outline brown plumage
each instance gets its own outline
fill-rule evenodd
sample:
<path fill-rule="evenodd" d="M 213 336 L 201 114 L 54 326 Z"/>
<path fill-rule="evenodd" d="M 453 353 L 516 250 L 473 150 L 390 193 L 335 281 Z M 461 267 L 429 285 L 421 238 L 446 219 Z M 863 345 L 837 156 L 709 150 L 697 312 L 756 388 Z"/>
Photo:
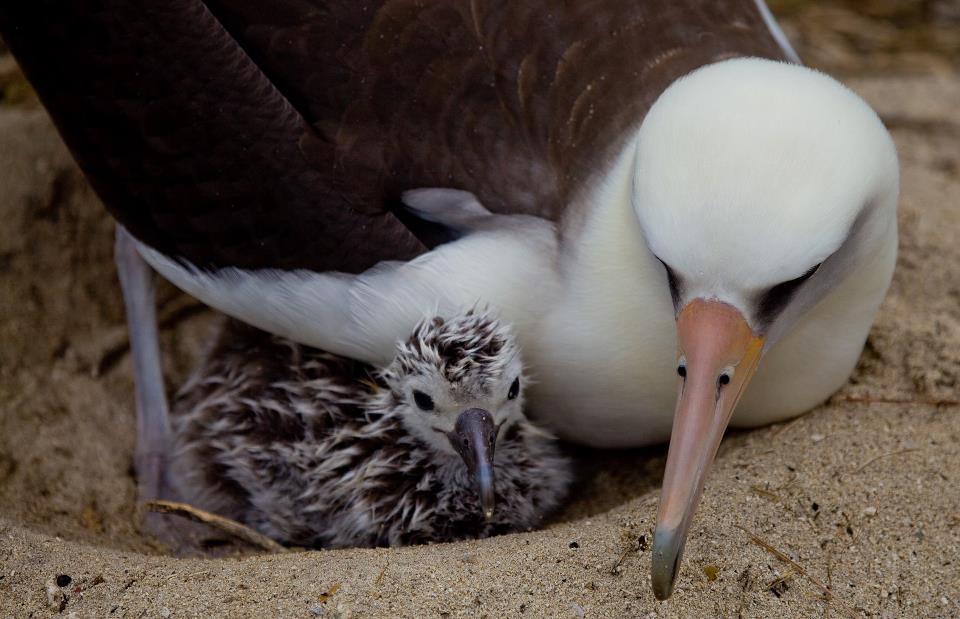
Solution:
<path fill-rule="evenodd" d="M 425 250 L 432 239 L 423 223 L 393 212 L 400 191 L 416 187 L 454 187 L 473 191 L 492 211 L 528 213 L 556 220 L 664 88 L 678 77 L 703 64 L 736 56 L 783 57 L 752 0 L 574 0 L 450 0 L 369 2 L 360 0 L 170 0 L 156 4 L 123 0 L 11 0 L 0 7 L 0 32 L 25 70 L 107 207 L 136 237 L 169 256 L 185 258 L 197 266 L 361 271 L 384 259 L 407 259 Z"/>

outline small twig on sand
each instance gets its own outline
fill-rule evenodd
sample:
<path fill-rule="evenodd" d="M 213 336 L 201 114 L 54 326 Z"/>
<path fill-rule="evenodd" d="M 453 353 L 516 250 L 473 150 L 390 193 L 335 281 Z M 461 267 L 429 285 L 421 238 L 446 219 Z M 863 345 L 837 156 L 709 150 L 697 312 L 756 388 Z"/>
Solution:
<path fill-rule="evenodd" d="M 280 553 L 286 553 L 287 549 L 274 540 L 238 522 L 192 506 L 185 503 L 158 500 L 146 502 L 146 508 L 151 511 L 164 514 L 171 514 L 186 518 L 212 527 L 241 541 L 269 552 Z"/>
<path fill-rule="evenodd" d="M 385 575 L 389 565 L 389 560 L 384 565 L 382 569 L 376 578 L 374 584 L 379 587 L 383 583 Z"/>
<path fill-rule="evenodd" d="M 614 575 L 618 574 L 618 570 L 626 558 L 629 553 L 635 549 L 628 546 L 622 553 L 609 572 Z"/>
<path fill-rule="evenodd" d="M 942 398 L 899 398 L 883 397 L 863 396 L 847 395 L 845 396 L 837 396 L 831 399 L 828 403 L 864 403 L 871 404 L 875 403 L 888 404 L 915 404 L 933 406 L 960 406 L 960 400 L 956 399 Z"/>
<path fill-rule="evenodd" d="M 859 467 L 851 472 L 851 474 L 856 474 L 863 471 L 866 468 L 873 463 L 881 459 L 897 455 L 919 451 L 919 448 L 910 448 L 882 454 L 881 454 L 869 460 Z"/>
<path fill-rule="evenodd" d="M 633 543 L 627 546 L 623 551 L 616 562 L 612 567 L 610 571 L 611 575 L 616 575 L 628 555 L 632 552 L 641 552 L 647 549 L 647 540 L 646 535 L 640 535 L 638 539 Z"/>
<path fill-rule="evenodd" d="M 762 548 L 774 556 L 781 561 L 787 564 L 798 574 L 822 591 L 826 600 L 835 602 L 854 617 L 858 616 L 854 610 L 840 601 L 834 594 L 831 589 L 809 573 L 802 566 L 792 559 L 785 553 L 779 550 L 743 526 L 735 525 L 739 529 L 746 533 L 754 544 Z"/>
<path fill-rule="evenodd" d="M 788 569 L 785 574 L 774 579 L 766 584 L 764 588 L 778 597 L 780 597 L 785 589 L 787 584 L 795 575 L 792 569 Z M 785 587 L 781 591 L 781 586 Z"/>
<path fill-rule="evenodd" d="M 772 501 L 776 502 L 780 501 L 780 496 L 775 493 L 771 491 L 754 484 L 750 486 L 750 490 L 759 495 Z"/>

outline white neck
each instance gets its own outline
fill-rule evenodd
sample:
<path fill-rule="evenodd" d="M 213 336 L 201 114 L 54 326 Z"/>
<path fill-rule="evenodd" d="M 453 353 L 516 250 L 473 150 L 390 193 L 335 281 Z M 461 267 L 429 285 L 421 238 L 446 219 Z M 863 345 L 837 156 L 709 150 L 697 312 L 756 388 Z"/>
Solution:
<path fill-rule="evenodd" d="M 525 343 L 524 355 L 534 373 L 535 384 L 528 393 L 528 399 L 536 404 L 535 414 L 549 423 L 566 438 L 594 444 L 642 444 L 660 440 L 669 434 L 675 390 L 674 372 L 676 341 L 673 310 L 665 273 L 647 247 L 632 204 L 636 141 L 629 140 L 609 169 L 595 185 L 577 199 L 580 205 L 564 230 L 561 251 L 561 295 L 555 305 L 548 308 L 530 344 Z M 580 415 L 564 414 L 571 409 L 597 412 Z M 637 416 L 644 416 L 643 430 L 638 432 Z"/>

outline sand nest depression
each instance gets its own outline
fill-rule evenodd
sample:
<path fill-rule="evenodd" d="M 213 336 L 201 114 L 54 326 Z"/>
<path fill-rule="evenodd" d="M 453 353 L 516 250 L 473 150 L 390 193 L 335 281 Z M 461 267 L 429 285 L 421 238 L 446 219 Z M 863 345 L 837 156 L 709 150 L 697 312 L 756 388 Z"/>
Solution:
<path fill-rule="evenodd" d="M 112 260 L 113 224 L 77 170 L 42 109 L 0 108 L 0 439 L 0 616 L 235 617 L 549 616 L 554 617 L 807 617 L 811 616 L 960 617 L 960 409 L 957 404 L 960 369 L 960 143 L 960 79 L 953 77 L 861 78 L 850 83 L 876 107 L 895 134 L 902 162 L 901 251 L 894 283 L 853 379 L 829 403 L 790 423 L 729 436 L 722 445 L 691 532 L 675 595 L 668 603 L 655 603 L 649 584 L 650 544 L 665 449 L 585 454 L 577 501 L 542 531 L 471 542 L 392 549 L 249 554 L 221 559 L 179 559 L 167 556 L 138 535 L 132 460 L 134 432 L 132 377 L 120 296 Z M 159 295 L 168 386 L 181 384 L 216 329 L 218 317 L 168 286 Z"/>

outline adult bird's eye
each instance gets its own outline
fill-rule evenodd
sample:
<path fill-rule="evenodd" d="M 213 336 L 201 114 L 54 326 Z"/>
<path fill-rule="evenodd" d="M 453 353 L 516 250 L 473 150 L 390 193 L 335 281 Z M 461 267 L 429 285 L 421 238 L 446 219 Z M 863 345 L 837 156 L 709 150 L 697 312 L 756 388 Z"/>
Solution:
<path fill-rule="evenodd" d="M 797 288 L 804 283 L 818 271 L 822 263 L 818 263 L 809 269 L 797 278 L 783 282 L 773 287 L 774 289 L 778 288 L 783 289 L 793 289 Z"/>
<path fill-rule="evenodd" d="M 507 395 L 508 399 L 511 400 L 515 399 L 519 395 L 520 385 L 520 381 L 519 377 L 516 377 L 513 382 L 512 382 Z"/>
<path fill-rule="evenodd" d="M 414 390 L 413 395 L 415 402 L 420 409 L 424 411 L 430 411 L 434 409 L 434 401 L 430 396 L 418 390 Z"/>
<path fill-rule="evenodd" d="M 757 304 L 758 310 L 757 314 L 761 322 L 770 323 L 788 303 L 799 288 L 816 273 L 823 263 L 819 263 L 795 279 L 783 282 L 772 287 L 759 297 Z"/>

